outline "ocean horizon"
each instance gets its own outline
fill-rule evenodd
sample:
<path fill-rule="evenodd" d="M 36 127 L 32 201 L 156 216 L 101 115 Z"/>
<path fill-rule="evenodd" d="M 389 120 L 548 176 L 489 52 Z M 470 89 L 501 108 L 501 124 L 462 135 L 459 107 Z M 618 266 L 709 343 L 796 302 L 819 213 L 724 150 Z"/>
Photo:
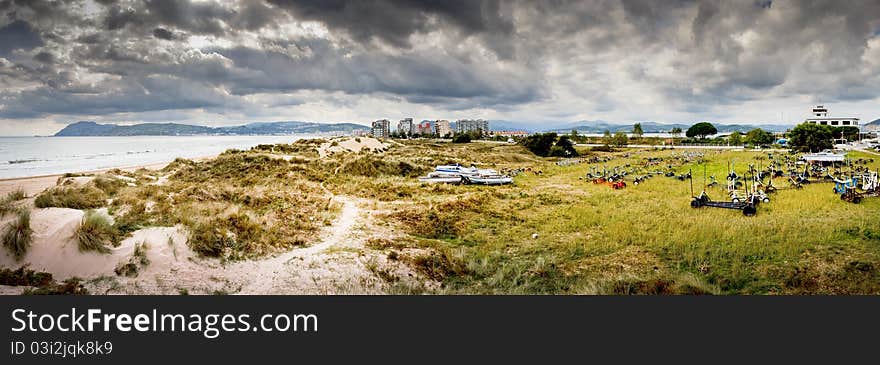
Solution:
<path fill-rule="evenodd" d="M 172 161 L 177 158 L 195 158 L 216 155 L 228 149 L 245 149 L 261 144 L 290 143 L 299 139 L 317 137 L 313 135 L 293 135 L 277 136 L 139 136 L 109 137 L 42 137 L 10 136 L 0 137 L 0 179 L 29 177 L 147 165 Z"/>

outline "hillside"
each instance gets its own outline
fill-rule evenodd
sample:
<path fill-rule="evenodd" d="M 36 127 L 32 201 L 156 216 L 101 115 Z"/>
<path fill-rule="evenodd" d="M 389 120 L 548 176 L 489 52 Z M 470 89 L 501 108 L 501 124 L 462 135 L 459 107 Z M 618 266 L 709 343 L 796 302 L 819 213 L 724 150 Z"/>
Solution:
<path fill-rule="evenodd" d="M 607 130 L 612 133 L 619 132 L 631 132 L 635 122 L 628 124 L 611 123 L 602 121 L 582 121 L 571 127 L 548 130 L 549 131 L 560 133 L 567 133 L 574 129 L 581 133 L 602 133 Z M 781 132 L 793 127 L 788 125 L 772 124 L 727 124 L 713 123 L 720 133 L 731 132 L 735 131 L 744 132 L 757 128 L 761 128 L 768 131 L 775 132 Z M 662 133 L 671 131 L 675 127 L 681 128 L 684 132 L 693 124 L 673 123 L 669 124 L 646 121 L 641 122 L 642 129 L 646 133 Z"/>
<path fill-rule="evenodd" d="M 70 124 L 54 135 L 57 136 L 164 136 L 187 135 L 275 135 L 335 132 L 351 132 L 355 130 L 368 130 L 368 127 L 352 123 L 345 123 L 327 124 L 308 122 L 275 122 L 253 123 L 245 125 L 228 127 L 211 127 L 172 123 L 147 123 L 131 125 L 101 124 L 89 121 L 81 121 Z"/>

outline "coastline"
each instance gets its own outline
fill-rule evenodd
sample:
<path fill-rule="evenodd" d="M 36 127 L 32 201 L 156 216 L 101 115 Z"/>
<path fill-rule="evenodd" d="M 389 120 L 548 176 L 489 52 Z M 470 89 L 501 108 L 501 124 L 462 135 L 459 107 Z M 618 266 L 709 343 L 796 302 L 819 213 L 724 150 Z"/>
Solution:
<path fill-rule="evenodd" d="M 4 178 L 0 178 L 0 195 L 4 195 L 17 189 L 22 189 L 29 197 L 38 194 L 46 189 L 56 185 L 58 178 L 66 174 L 64 173 L 52 174 L 20 177 Z M 117 169 L 128 171 L 133 171 L 143 168 L 151 170 L 158 170 L 163 168 L 173 161 L 173 159 L 163 162 L 135 165 L 130 165 L 92 170 L 76 171 L 71 171 L 66 173 L 83 174 L 98 174 Z M 214 154 L 189 159 L 195 161 L 203 161 L 217 157 L 220 154 Z"/>

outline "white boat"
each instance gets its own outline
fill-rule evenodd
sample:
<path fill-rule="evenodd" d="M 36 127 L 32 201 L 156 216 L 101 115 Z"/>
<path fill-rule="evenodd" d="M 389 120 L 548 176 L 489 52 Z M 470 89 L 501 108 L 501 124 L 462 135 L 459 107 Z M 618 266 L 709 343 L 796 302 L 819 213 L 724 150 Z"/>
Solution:
<path fill-rule="evenodd" d="M 462 175 L 454 175 L 443 173 L 437 173 L 433 172 L 428 174 L 424 177 L 419 177 L 419 181 L 430 183 L 448 183 L 457 184 L 463 182 Z"/>
<path fill-rule="evenodd" d="M 424 177 L 419 177 L 420 181 L 425 182 L 457 183 L 495 185 L 508 184 L 513 182 L 510 176 L 503 175 L 492 169 L 479 169 L 474 166 L 466 167 L 457 164 L 455 165 L 440 165 L 436 167 L 434 171 L 428 174 Z"/>
<path fill-rule="evenodd" d="M 802 158 L 804 161 L 811 162 L 842 162 L 846 159 L 844 154 L 836 154 L 832 152 L 824 151 L 816 153 L 804 155 Z"/>
<path fill-rule="evenodd" d="M 481 175 L 477 176 L 464 176 L 463 178 L 466 183 L 471 184 L 494 185 L 498 185 L 509 184 L 513 182 L 512 178 L 508 176 L 500 175 Z"/>

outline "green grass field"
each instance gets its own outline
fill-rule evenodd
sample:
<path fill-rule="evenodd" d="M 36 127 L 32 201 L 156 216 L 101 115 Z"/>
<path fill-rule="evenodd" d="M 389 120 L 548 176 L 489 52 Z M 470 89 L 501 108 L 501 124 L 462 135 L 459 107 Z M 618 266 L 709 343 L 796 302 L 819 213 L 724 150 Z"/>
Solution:
<path fill-rule="evenodd" d="M 541 175 L 529 174 L 516 177 L 514 186 L 496 187 L 461 186 L 441 197 L 431 193 L 433 186 L 421 186 L 413 193 L 412 206 L 392 216 L 409 231 L 415 245 L 434 249 L 433 257 L 413 260 L 414 264 L 443 281 L 447 292 L 516 294 L 523 293 L 654 294 L 718 293 L 727 294 L 875 294 L 880 292 L 880 198 L 869 198 L 859 205 L 841 201 L 828 183 L 812 184 L 801 190 L 782 190 L 772 196 L 772 202 L 759 205 L 757 217 L 745 217 L 740 211 L 708 208 L 690 208 L 690 183 L 659 175 L 640 185 L 618 190 L 579 179 L 594 166 L 617 166 L 642 162 L 645 157 L 670 156 L 672 151 L 628 151 L 629 156 L 602 163 L 559 167 L 548 161 L 530 161 L 524 165 L 543 171 Z M 730 160 L 742 175 L 750 162 L 755 163 L 767 153 L 749 152 L 706 152 L 706 171 L 723 181 Z M 703 165 L 694 163 L 675 167 L 678 172 L 694 171 L 694 190 L 702 190 Z M 491 166 L 499 156 L 514 154 L 520 147 L 498 146 L 484 152 Z M 722 201 L 727 196 L 721 187 L 706 189 L 710 196 Z M 778 187 L 788 183 L 776 181 Z"/>

